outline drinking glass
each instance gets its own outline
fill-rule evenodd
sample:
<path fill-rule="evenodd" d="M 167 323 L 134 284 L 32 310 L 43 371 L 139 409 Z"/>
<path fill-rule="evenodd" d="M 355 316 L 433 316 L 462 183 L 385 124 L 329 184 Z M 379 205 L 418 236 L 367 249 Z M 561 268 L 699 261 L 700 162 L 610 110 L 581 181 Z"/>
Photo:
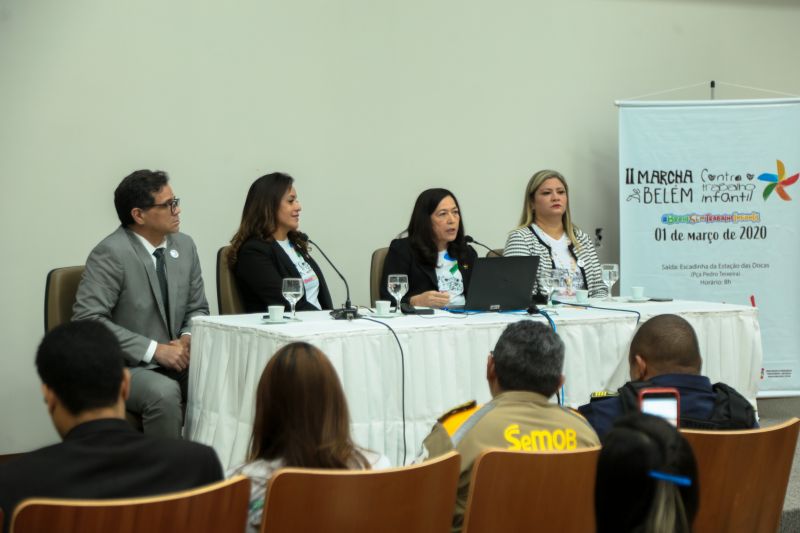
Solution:
<path fill-rule="evenodd" d="M 303 280 L 299 278 L 284 278 L 282 282 L 282 293 L 284 297 L 291 304 L 292 318 L 293 320 L 295 317 L 295 307 L 296 303 L 304 295 L 304 287 Z"/>
<path fill-rule="evenodd" d="M 611 295 L 612 293 L 612 288 L 619 278 L 619 268 L 617 264 L 602 264 L 601 269 L 602 279 L 608 290 L 608 295 L 605 301 L 614 301 Z"/>
<path fill-rule="evenodd" d="M 552 303 L 552 299 L 554 292 L 558 287 L 558 277 L 555 272 L 556 271 L 551 271 L 550 274 L 539 279 L 539 285 L 544 291 L 546 295 L 546 300 L 545 307 L 554 307 L 554 304 Z"/>
<path fill-rule="evenodd" d="M 571 286 L 573 294 L 576 295 L 577 291 L 585 288 L 583 278 L 579 270 L 577 270 L 571 273 Z"/>
<path fill-rule="evenodd" d="M 401 313 L 401 299 L 408 291 L 409 285 L 408 276 L 404 274 L 390 274 L 388 277 L 388 283 L 387 288 L 389 293 L 393 296 L 396 301 L 396 313 Z"/>

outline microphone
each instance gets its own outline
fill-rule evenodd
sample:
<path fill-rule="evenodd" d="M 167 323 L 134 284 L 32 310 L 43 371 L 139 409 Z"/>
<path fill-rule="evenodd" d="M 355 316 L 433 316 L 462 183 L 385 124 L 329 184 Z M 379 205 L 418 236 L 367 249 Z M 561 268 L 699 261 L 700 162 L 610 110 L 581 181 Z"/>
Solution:
<path fill-rule="evenodd" d="M 478 245 L 486 249 L 492 254 L 496 255 L 498 257 L 503 257 L 503 255 L 496 252 L 496 251 L 484 244 L 475 240 L 472 236 L 468 235 L 467 234 L 464 238 L 465 242 L 469 244 L 469 243 L 473 243 Z"/>
<path fill-rule="evenodd" d="M 349 286 L 345 278 L 317 243 L 310 239 L 307 234 L 301 232 L 297 232 L 297 235 L 300 240 L 304 242 L 308 242 L 314 245 L 324 257 L 328 263 L 343 281 L 346 289 L 346 301 L 344 306 L 340 309 L 335 309 L 330 312 L 331 316 L 337 320 L 352 320 L 350 319 L 360 318 L 356 308 L 352 306 L 350 296 Z"/>

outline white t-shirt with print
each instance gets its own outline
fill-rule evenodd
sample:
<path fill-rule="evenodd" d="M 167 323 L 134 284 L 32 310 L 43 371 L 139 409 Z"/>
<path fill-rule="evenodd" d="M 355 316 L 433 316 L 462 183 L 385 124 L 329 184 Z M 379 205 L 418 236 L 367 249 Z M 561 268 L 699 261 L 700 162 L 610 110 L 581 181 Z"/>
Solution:
<path fill-rule="evenodd" d="M 322 309 L 318 299 L 320 282 L 312 267 L 305 260 L 301 254 L 296 251 L 293 244 L 287 239 L 282 241 L 277 241 L 292 261 L 297 269 L 304 283 L 305 297 L 307 301 L 318 309 Z"/>
<path fill-rule="evenodd" d="M 438 287 L 439 291 L 447 291 L 450 296 L 449 305 L 465 305 L 464 288 L 462 276 L 458 267 L 458 263 L 454 258 L 450 257 L 447 251 L 439 251 L 436 267 L 436 274 Z"/>
<path fill-rule="evenodd" d="M 535 224 L 532 227 L 542 241 L 550 247 L 551 251 L 551 255 L 555 268 L 569 270 L 573 285 L 576 281 L 581 287 L 585 286 L 582 273 L 574 257 L 569 249 L 571 243 L 566 233 L 562 234 L 561 238 L 555 239 L 550 236 Z"/>

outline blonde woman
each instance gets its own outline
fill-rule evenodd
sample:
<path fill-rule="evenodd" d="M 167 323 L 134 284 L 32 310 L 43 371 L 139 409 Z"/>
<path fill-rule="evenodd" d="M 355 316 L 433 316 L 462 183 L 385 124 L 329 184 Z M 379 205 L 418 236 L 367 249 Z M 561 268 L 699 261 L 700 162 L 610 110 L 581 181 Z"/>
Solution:
<path fill-rule="evenodd" d="M 589 237 L 577 227 L 573 225 L 569 207 L 569 195 L 567 182 L 563 175 L 553 170 L 540 170 L 533 175 L 527 184 L 522 213 L 518 228 L 510 232 L 504 250 L 504 256 L 539 256 L 540 260 L 534 292 L 541 293 L 539 280 L 549 276 L 553 268 L 568 269 L 573 279 L 589 291 L 589 297 L 601 297 L 607 295 L 607 290 L 602 281 L 599 263 L 595 248 Z"/>

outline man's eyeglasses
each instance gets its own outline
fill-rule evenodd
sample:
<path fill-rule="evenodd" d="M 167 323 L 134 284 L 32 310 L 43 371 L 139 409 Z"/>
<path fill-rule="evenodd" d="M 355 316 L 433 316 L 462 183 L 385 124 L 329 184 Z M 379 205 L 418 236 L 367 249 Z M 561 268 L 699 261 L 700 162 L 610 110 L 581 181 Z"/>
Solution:
<path fill-rule="evenodd" d="M 175 215 L 178 208 L 180 204 L 180 198 L 174 198 L 172 199 L 160 204 L 154 204 L 150 206 L 141 209 L 160 208 L 169 208 L 172 215 Z"/>

